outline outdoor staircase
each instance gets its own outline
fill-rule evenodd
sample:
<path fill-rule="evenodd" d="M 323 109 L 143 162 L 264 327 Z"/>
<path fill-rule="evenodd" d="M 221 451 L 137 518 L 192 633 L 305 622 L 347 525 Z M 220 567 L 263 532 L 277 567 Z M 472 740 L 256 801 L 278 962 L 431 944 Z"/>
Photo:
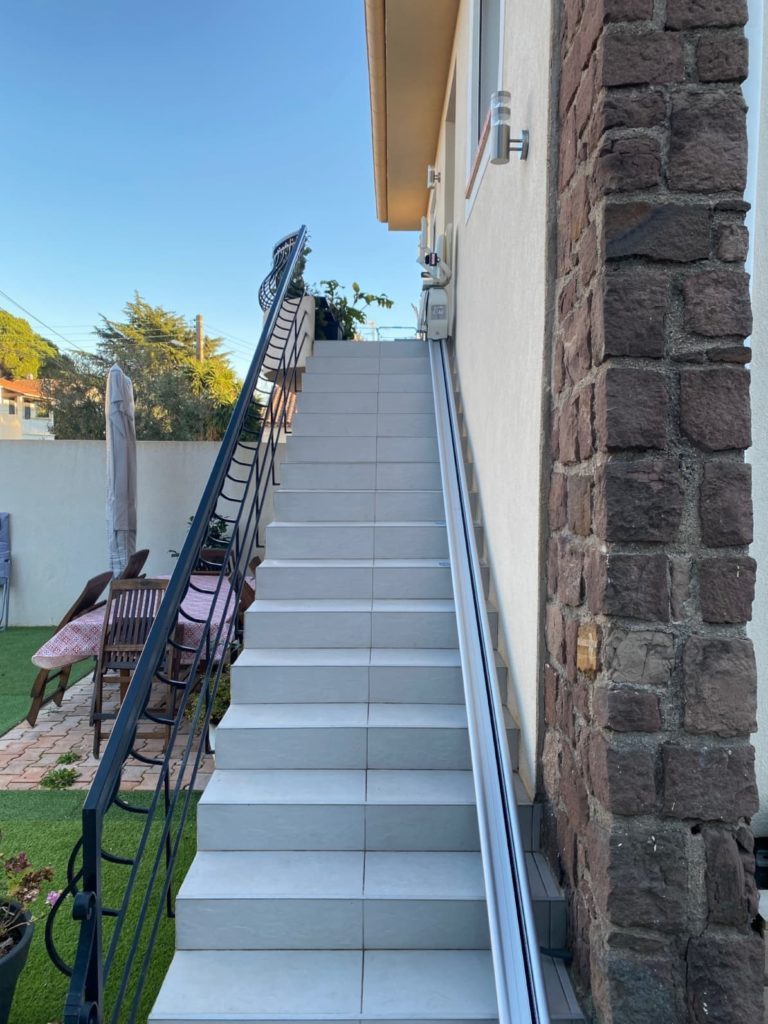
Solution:
<path fill-rule="evenodd" d="M 198 807 L 198 853 L 177 897 L 177 951 L 149 1020 L 190 1024 L 239 1021 L 493 1021 L 497 1011 L 452 589 L 427 345 L 414 342 L 372 344 L 317 342 L 307 366 L 275 498 L 275 521 L 266 528 L 266 559 L 257 571 L 257 600 L 246 614 L 245 649 L 233 669 L 232 704 L 216 734 L 216 769 Z M 538 933 L 543 947 L 564 947 L 566 939 L 565 905 L 538 847 L 539 811 L 518 783 L 519 814 Z M 542 958 L 552 1021 L 582 1021 L 562 962 Z M 518 734 L 510 720 L 508 736 L 514 765 Z"/>

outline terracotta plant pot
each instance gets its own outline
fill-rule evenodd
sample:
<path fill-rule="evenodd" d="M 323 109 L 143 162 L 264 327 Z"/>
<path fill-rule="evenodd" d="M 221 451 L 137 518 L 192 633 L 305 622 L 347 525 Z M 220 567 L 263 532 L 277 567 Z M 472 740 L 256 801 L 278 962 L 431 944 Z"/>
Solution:
<path fill-rule="evenodd" d="M 11 902 L 3 904 L 19 915 L 20 923 L 16 930 L 18 937 L 17 941 L 10 951 L 0 958 L 0 1024 L 7 1024 L 9 1017 L 17 981 L 26 962 L 34 930 L 34 924 L 30 922 L 30 914 L 22 914 L 21 907 Z"/>

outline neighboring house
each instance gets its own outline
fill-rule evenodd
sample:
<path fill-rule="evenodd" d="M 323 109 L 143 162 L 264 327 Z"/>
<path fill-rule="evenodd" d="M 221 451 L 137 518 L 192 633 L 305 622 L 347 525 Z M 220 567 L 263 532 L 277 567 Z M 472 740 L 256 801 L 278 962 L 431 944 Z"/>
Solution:
<path fill-rule="evenodd" d="M 53 415 L 42 400 L 42 389 L 40 381 L 28 379 L 22 380 L 11 380 L 0 377 L 0 440 L 54 440 L 53 427 Z"/>
<path fill-rule="evenodd" d="M 521 728 L 520 770 L 530 791 L 546 803 L 546 851 L 569 897 L 573 970 L 599 1021 L 762 1021 L 763 960 L 750 825 L 759 808 L 754 751 L 757 675 L 747 628 L 755 589 L 751 472 L 743 457 L 751 442 L 747 337 L 753 332 L 746 258 L 747 124 L 741 84 L 747 76 L 746 0 L 439 0 L 365 0 L 377 215 L 393 230 L 419 230 L 424 216 L 430 250 L 444 234 L 454 357 L 500 623 L 499 643 L 509 667 L 507 698 Z M 531 133 L 527 160 L 491 161 L 496 134 L 489 121 L 492 93 L 508 90 L 512 139 Z M 754 471 L 764 545 L 768 497 L 768 437 L 756 417 Z M 752 167 L 758 238 L 768 242 L 768 137 L 763 137 L 762 163 Z M 759 410 L 768 403 L 768 368 L 756 344 L 754 395 Z M 750 51 L 758 101 L 762 43 L 757 2 Z M 757 834 L 768 835 L 768 779 L 763 775 Z M 754 632 L 760 665 L 768 668 L 766 629 Z M 758 248 L 756 271 L 766 285 L 765 254 Z M 765 287 L 754 289 L 756 310 L 765 313 Z M 768 743 L 760 740 L 758 764 L 768 769 Z M 768 621 L 768 583 L 757 607 Z M 755 112 L 751 141 L 756 154 L 760 119 Z"/>

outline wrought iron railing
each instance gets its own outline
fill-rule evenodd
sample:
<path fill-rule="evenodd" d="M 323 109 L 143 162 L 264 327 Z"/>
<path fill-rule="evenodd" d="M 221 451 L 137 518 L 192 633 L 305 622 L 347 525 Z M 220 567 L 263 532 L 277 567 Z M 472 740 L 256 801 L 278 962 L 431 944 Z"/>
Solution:
<path fill-rule="evenodd" d="M 179 850 L 189 839 L 195 784 L 207 746 L 207 726 L 222 673 L 237 653 L 242 637 L 242 603 L 254 553 L 259 546 L 262 511 L 275 478 L 277 446 L 289 423 L 301 362 L 309 346 L 307 314 L 300 279 L 307 230 L 303 227 L 274 246 L 272 268 L 258 294 L 265 316 L 262 333 L 214 466 L 83 807 L 82 834 L 69 860 L 66 888 L 46 923 L 46 945 L 54 962 L 70 979 L 64 1014 L 65 1024 L 132 1024 L 147 1017 L 145 982 L 159 966 L 155 946 L 165 918 L 173 916 Z M 154 790 L 142 796 L 120 792 L 126 768 L 146 765 L 158 774 Z M 132 849 L 112 849 L 114 818 L 139 821 Z M 208 618 L 194 618 L 181 604 L 194 591 L 210 593 Z M 153 729 L 165 738 L 162 753 L 152 757 L 137 739 L 140 727 Z M 76 935 L 67 935 L 62 910 L 71 905 Z M 189 632 L 200 640 L 183 642 Z"/>

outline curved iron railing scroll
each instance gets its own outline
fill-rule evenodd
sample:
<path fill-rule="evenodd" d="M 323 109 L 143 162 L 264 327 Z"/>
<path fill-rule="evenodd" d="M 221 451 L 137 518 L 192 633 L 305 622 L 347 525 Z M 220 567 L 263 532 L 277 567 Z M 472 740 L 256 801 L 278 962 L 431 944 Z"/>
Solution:
<path fill-rule="evenodd" d="M 211 474 L 83 807 L 83 831 L 68 863 L 67 884 L 46 925 L 46 942 L 53 962 L 71 978 L 64 1013 L 65 1024 L 129 1024 L 147 1017 L 143 991 L 148 972 L 158 969 L 152 955 L 164 916 L 173 916 L 175 885 L 174 870 L 193 804 L 195 783 L 206 749 L 207 727 L 221 674 L 237 653 L 242 637 L 241 603 L 255 550 L 259 547 L 259 527 L 265 500 L 275 480 L 275 457 L 278 441 L 289 425 L 291 392 L 295 391 L 302 354 L 308 346 L 307 309 L 302 309 L 301 264 L 307 229 L 303 227 L 274 246 L 272 269 L 258 292 L 265 316 L 262 333 Z M 157 772 L 157 786 L 147 795 L 123 794 L 120 789 L 126 767 L 149 766 Z M 135 848 L 111 850 L 111 820 L 133 816 L 141 823 Z M 186 594 L 209 591 L 211 608 L 206 619 L 196 619 L 181 606 Z M 140 727 L 150 727 L 165 735 L 164 753 L 150 756 L 137 738 Z M 70 905 L 77 924 L 73 962 L 67 961 L 65 928 L 61 910 Z M 198 643 L 182 643 L 179 624 L 191 623 Z"/>

